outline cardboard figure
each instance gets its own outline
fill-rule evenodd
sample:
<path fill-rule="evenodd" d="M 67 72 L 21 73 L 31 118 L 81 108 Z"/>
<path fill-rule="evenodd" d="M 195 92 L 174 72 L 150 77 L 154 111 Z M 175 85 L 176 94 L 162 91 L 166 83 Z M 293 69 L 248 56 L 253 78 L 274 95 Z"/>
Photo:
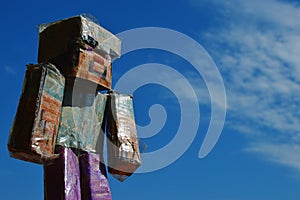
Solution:
<path fill-rule="evenodd" d="M 112 80 L 112 58 L 120 57 L 121 41 L 115 36 L 90 18 L 81 15 L 46 24 L 39 25 L 39 44 L 38 59 L 39 65 L 28 65 L 20 101 L 8 144 L 8 148 L 11 156 L 23 160 L 43 164 L 44 170 L 45 200 L 108 200 L 112 199 L 103 157 L 103 143 L 105 131 L 108 136 L 108 170 L 112 175 L 122 181 L 132 174 L 141 164 L 133 110 L 132 96 L 121 94 L 111 90 Z"/>

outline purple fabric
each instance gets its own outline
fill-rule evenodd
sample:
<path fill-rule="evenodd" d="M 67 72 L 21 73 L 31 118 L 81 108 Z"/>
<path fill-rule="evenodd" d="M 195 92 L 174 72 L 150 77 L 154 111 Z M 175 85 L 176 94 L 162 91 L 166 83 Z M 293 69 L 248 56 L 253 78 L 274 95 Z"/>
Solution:
<path fill-rule="evenodd" d="M 99 154 L 91 153 L 85 153 L 79 157 L 80 166 L 81 180 L 81 185 L 82 199 L 91 200 L 112 200 L 112 198 L 106 171 L 105 166 L 104 164 L 100 162 L 100 158 Z"/>
<path fill-rule="evenodd" d="M 44 166 L 44 194 L 45 200 L 81 200 L 80 179 L 80 175 L 78 158 L 72 150 L 68 148 L 59 147 L 56 152 L 60 154 L 59 158 L 55 160 L 54 164 Z"/>

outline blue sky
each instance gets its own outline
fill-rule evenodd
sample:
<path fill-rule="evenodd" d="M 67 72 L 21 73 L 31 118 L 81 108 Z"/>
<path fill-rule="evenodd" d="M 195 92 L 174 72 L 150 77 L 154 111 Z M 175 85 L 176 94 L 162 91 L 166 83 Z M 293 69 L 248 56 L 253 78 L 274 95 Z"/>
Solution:
<path fill-rule="evenodd" d="M 211 102 L 208 91 L 202 78 L 187 61 L 169 52 L 152 49 L 147 49 L 131 52 L 116 60 L 113 66 L 114 84 L 124 74 L 136 66 L 148 63 L 160 63 L 174 68 L 190 82 L 197 96 L 201 116 L 196 137 L 190 147 L 178 160 L 167 167 L 154 172 L 135 174 L 123 183 L 109 177 L 114 200 L 135 199 L 196 199 L 228 200 L 279 199 L 299 199 L 300 193 L 300 114 L 299 110 L 300 68 L 299 54 L 300 48 L 300 4 L 296 1 L 279 0 L 225 1 L 209 0 L 149 1 L 111 1 L 107 2 L 91 1 L 54 1 L 45 2 L 34 0 L 27 1 L 10 1 L 1 4 L 0 13 L 2 19 L 0 73 L 2 97 L 0 120 L 1 129 L 0 140 L 0 199 L 23 199 L 34 200 L 43 199 L 43 173 L 42 166 L 13 159 L 9 157 L 6 146 L 9 132 L 16 110 L 24 77 L 25 64 L 37 62 L 38 33 L 37 25 L 83 13 L 89 13 L 95 16 L 104 27 L 115 33 L 141 27 L 161 27 L 175 30 L 192 38 L 202 45 L 216 63 L 224 81 L 227 98 L 227 116 L 222 134 L 217 144 L 210 154 L 202 160 L 197 157 L 209 124 L 211 113 Z M 149 108 L 154 104 L 162 104 L 166 113 L 166 122 L 160 131 L 152 137 L 140 139 L 148 146 L 146 152 L 154 151 L 163 147 L 175 137 L 181 117 L 178 99 L 169 88 L 156 84 L 146 84 L 134 92 L 134 100 L 137 123 L 141 126 L 147 125 L 152 119 L 148 116 Z M 172 76 L 157 72 L 157 76 L 175 84 L 179 81 Z M 181 95 L 190 97 L 190 91 L 186 91 L 177 84 Z M 164 114 L 154 114 L 155 117 L 164 117 Z M 185 134 L 192 134 L 188 127 Z"/>

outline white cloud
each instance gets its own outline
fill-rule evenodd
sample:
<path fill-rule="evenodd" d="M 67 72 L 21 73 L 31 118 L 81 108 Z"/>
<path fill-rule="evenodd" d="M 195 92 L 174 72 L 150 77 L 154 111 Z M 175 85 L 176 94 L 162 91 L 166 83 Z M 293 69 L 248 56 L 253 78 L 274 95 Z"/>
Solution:
<path fill-rule="evenodd" d="M 295 144 L 286 144 L 266 143 L 253 143 L 245 150 L 252 152 L 260 153 L 261 154 L 265 156 L 268 160 L 282 164 L 293 168 L 299 170 L 300 168 L 300 156 L 299 158 L 300 150 L 300 146 Z"/>
<path fill-rule="evenodd" d="M 248 135 L 253 135 L 253 141 L 261 140 L 259 143 L 252 143 L 248 150 L 254 152 L 262 154 L 272 158 L 272 161 L 292 167 L 296 168 L 300 170 L 300 159 L 290 154 L 300 155 L 292 151 L 300 151 L 300 78 L 300 61 L 299 57 L 300 47 L 300 9 L 297 5 L 281 1 L 271 0 L 260 1 L 256 0 L 250 1 L 241 1 L 237 0 L 229 1 L 213 1 L 214 5 L 223 17 L 222 26 L 205 34 L 208 48 L 215 60 L 218 61 L 220 70 L 223 75 L 227 91 L 228 105 L 229 113 L 231 113 L 231 120 L 236 121 L 233 126 L 240 131 Z M 272 133 L 263 131 L 262 127 L 273 129 Z M 265 139 L 269 134 L 272 139 L 271 142 Z M 196 1 L 192 1 L 196 5 Z M 248 124 L 256 124 L 251 126 Z"/>

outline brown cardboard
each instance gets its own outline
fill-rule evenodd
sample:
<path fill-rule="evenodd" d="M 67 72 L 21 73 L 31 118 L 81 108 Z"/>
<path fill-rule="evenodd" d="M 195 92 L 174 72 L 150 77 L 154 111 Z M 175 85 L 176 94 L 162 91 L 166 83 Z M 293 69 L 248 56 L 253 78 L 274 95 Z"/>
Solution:
<path fill-rule="evenodd" d="M 46 163 L 54 157 L 54 148 L 59 122 L 63 97 L 65 80 L 63 76 L 59 72 L 54 65 L 48 64 L 39 64 L 37 65 L 28 65 L 21 95 L 17 111 L 13 125 L 11 129 L 10 136 L 8 144 L 8 148 L 11 156 L 15 158 L 31 162 L 40 163 Z"/>
<path fill-rule="evenodd" d="M 107 100 L 106 111 L 106 133 L 108 138 L 107 142 L 108 164 L 108 170 L 110 174 L 119 180 L 123 181 L 135 171 L 141 164 L 138 140 L 137 136 L 135 120 L 133 107 L 132 96 L 118 93 L 113 91 L 109 93 Z"/>
<path fill-rule="evenodd" d="M 109 57 L 104 57 L 100 55 L 93 51 L 83 49 L 76 45 L 69 51 L 63 54 L 51 59 L 50 62 L 57 66 L 57 67 L 65 77 L 79 78 L 90 81 L 98 85 L 98 89 L 111 89 L 112 81 L 112 67 L 111 62 Z"/>
<path fill-rule="evenodd" d="M 39 25 L 40 30 L 39 33 L 39 41 L 38 62 L 47 62 L 56 57 L 63 54 L 69 50 L 70 45 L 74 44 L 77 40 L 78 41 L 84 42 L 93 47 L 94 51 L 105 56 L 108 55 L 113 58 L 120 57 L 121 51 L 121 41 L 114 35 L 87 17 L 82 15 L 81 15 L 61 20 L 46 24 Z"/>

